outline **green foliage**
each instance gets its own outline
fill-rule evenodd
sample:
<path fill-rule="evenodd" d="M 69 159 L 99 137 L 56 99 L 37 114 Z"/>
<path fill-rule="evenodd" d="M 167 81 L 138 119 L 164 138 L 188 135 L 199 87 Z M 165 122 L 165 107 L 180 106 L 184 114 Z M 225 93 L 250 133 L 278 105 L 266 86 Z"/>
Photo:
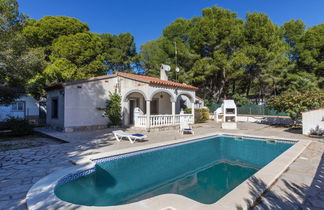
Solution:
<path fill-rule="evenodd" d="M 324 35 L 324 23 L 311 27 L 306 31 L 299 44 L 299 57 L 297 61 L 298 68 L 310 74 L 314 74 L 317 78 L 319 86 L 319 88 L 324 88 L 324 62 L 323 58 L 324 52 L 324 41 L 323 43 Z"/>
<path fill-rule="evenodd" d="M 7 40 L 18 31 L 22 28 L 26 19 L 26 15 L 23 14 L 19 12 L 18 7 L 18 2 L 15 0 L 0 0 L 0 42 L 1 46 L 3 44 L 6 44 L 1 41 Z"/>
<path fill-rule="evenodd" d="M 267 15 L 260 13 L 256 13 L 248 14 L 246 22 L 238 18 L 236 13 L 215 6 L 211 8 L 207 8 L 202 11 L 202 17 L 197 17 L 187 20 L 179 18 L 164 29 L 163 34 L 159 39 L 147 43 L 142 46 L 141 57 L 142 62 L 147 74 L 157 76 L 159 72 L 159 64 L 163 63 L 170 64 L 174 69 L 175 65 L 175 53 L 174 41 L 177 45 L 178 57 L 178 66 L 180 67 L 179 80 L 199 87 L 199 95 L 208 100 L 214 100 L 218 101 L 229 93 L 233 94 L 237 92 L 249 94 L 253 91 L 262 94 L 268 92 L 272 93 L 273 84 L 282 73 L 274 70 L 288 61 L 284 53 L 286 48 L 279 27 L 271 22 Z M 175 75 L 173 70 L 168 76 L 175 80 Z"/>
<path fill-rule="evenodd" d="M 282 28 L 284 36 L 284 40 L 286 41 L 289 46 L 289 50 L 288 52 L 290 57 L 292 61 L 296 61 L 297 58 L 298 60 L 298 50 L 297 46 L 300 42 L 305 32 L 305 28 L 306 26 L 303 22 L 302 20 L 291 20 L 283 24 Z"/>
<path fill-rule="evenodd" d="M 11 117 L 13 118 L 8 118 L 5 123 L 6 127 L 8 127 L 9 130 L 11 130 L 11 135 L 16 136 L 22 136 L 30 134 L 33 132 L 33 126 L 28 123 L 28 121 L 23 119 L 17 118 Z"/>
<path fill-rule="evenodd" d="M 301 119 L 301 114 L 302 112 L 310 110 L 319 108 L 324 107 L 324 93 L 319 91 L 315 91 L 293 92 L 288 91 L 278 96 L 273 97 L 267 101 L 267 105 L 271 108 L 275 109 L 279 112 L 283 112 L 287 113 L 290 118 L 292 119 L 294 127 L 296 124 L 298 119 Z"/>
<path fill-rule="evenodd" d="M 25 59 L 20 59 L 21 49 L 19 48 L 23 48 L 23 43 L 19 37 L 19 33 L 22 29 L 25 23 L 26 16 L 18 11 L 18 4 L 16 0 L 0 0 L 0 104 L 9 104 L 21 95 L 16 92 L 11 90 L 21 89 L 24 83 L 20 81 L 25 79 L 23 72 L 27 70 L 21 66 L 28 61 Z M 10 90 L 12 93 L 11 95 Z"/>
<path fill-rule="evenodd" d="M 10 87 L 1 87 L 0 85 L 0 104 L 6 105 L 10 105 L 14 100 L 18 98 L 22 95 L 20 91 L 14 88 Z"/>
<path fill-rule="evenodd" d="M 158 76 L 160 63 L 170 64 L 173 70 L 176 63 L 174 42 L 176 42 L 178 55 L 177 65 L 180 69 L 178 80 L 199 87 L 198 94 L 207 101 L 219 102 L 224 96 L 236 94 L 249 96 L 253 95 L 261 99 L 266 96 L 278 95 L 288 89 L 295 90 L 306 88 L 324 88 L 323 62 L 320 56 L 323 56 L 323 23 L 305 30 L 305 24 L 300 20 L 292 20 L 286 23 L 280 28 L 270 20 L 268 16 L 262 13 L 248 13 L 245 21 L 236 17 L 236 13 L 215 6 L 202 10 L 202 16 L 187 20 L 179 18 L 165 28 L 162 35 L 156 40 L 150 41 L 143 45 L 141 49 L 140 58 L 146 74 L 152 76 Z M 176 79 L 175 71 L 171 71 L 167 74 L 172 81 Z"/>
<path fill-rule="evenodd" d="M 209 120 L 209 110 L 205 108 L 196 108 L 195 111 L 195 123 L 202 123 L 208 120 Z"/>
<path fill-rule="evenodd" d="M 42 97 L 46 95 L 44 88 L 46 85 L 46 80 L 41 74 L 37 74 L 31 79 L 30 79 L 26 85 L 26 89 L 28 93 L 29 93 L 34 97 L 39 100 Z"/>
<path fill-rule="evenodd" d="M 46 41 L 35 41 L 41 45 L 51 44 L 42 48 L 46 54 L 45 58 L 48 62 L 41 71 L 28 81 L 27 88 L 32 95 L 38 98 L 45 95 L 44 87 L 54 83 L 87 78 L 95 76 L 104 75 L 108 70 L 119 71 L 129 71 L 131 68 L 131 64 L 135 62 L 136 53 L 134 39 L 132 35 L 128 33 L 124 34 L 116 35 L 105 34 L 101 35 L 89 32 L 87 26 L 77 20 L 64 17 L 45 17 L 43 22 L 33 24 L 40 29 L 37 31 L 47 30 L 49 22 L 50 23 L 59 25 L 52 27 L 57 29 L 56 33 L 51 33 L 44 35 Z M 68 20 L 66 26 L 62 26 L 62 20 Z M 70 23 L 75 23 L 75 27 L 68 29 Z M 24 31 L 26 37 L 27 32 Z"/>
<path fill-rule="evenodd" d="M 104 115 L 109 118 L 110 124 L 108 125 L 119 126 L 121 125 L 122 114 L 121 116 L 121 97 L 116 91 L 114 94 L 110 93 L 110 98 L 107 102 L 106 104 L 106 108 L 104 110 Z"/>
<path fill-rule="evenodd" d="M 39 47 L 50 46 L 54 40 L 64 35 L 72 35 L 74 34 L 88 32 L 89 28 L 87 24 L 83 23 L 79 20 L 74 18 L 62 16 L 46 16 L 37 21 L 33 20 L 29 20 L 26 26 L 23 31 L 24 36 L 26 37 L 31 47 Z"/>
<path fill-rule="evenodd" d="M 205 108 L 195 108 L 195 123 L 201 123 L 205 122 L 210 119 L 209 118 L 210 112 L 209 114 L 209 109 Z M 184 111 L 184 113 L 189 114 L 191 114 L 191 110 L 190 108 L 186 108 Z"/>
<path fill-rule="evenodd" d="M 121 71 L 129 71 L 131 70 L 131 66 L 135 61 L 136 63 L 136 49 L 134 41 L 134 37 L 129 33 L 124 33 L 117 35 L 113 35 L 105 33 L 101 35 L 103 44 L 104 51 L 105 63 L 106 64 L 108 69 L 114 71 L 112 72 Z"/>
<path fill-rule="evenodd" d="M 232 98 L 235 102 L 237 106 L 244 106 L 242 105 L 252 104 L 247 98 L 243 96 L 236 93 L 232 96 Z"/>
<path fill-rule="evenodd" d="M 281 32 L 278 26 L 272 23 L 268 16 L 262 13 L 255 13 L 248 13 L 246 19 L 244 30 L 245 38 L 247 44 L 244 48 L 245 53 L 247 56 L 249 61 L 246 67 L 246 73 L 243 78 L 245 81 L 243 82 L 246 95 L 248 95 L 252 92 L 261 96 L 267 94 L 277 93 L 276 86 L 277 81 L 280 80 L 282 72 L 278 69 L 287 64 L 289 59 L 285 54 L 286 46 L 282 38 Z"/>
<path fill-rule="evenodd" d="M 105 70 L 102 63 L 103 59 L 102 55 L 103 51 L 103 47 L 101 38 L 99 35 L 91 33 L 80 33 L 72 35 L 59 37 L 53 44 L 52 49 L 52 53 L 50 57 L 51 61 L 55 63 L 59 59 L 63 59 L 66 61 L 70 62 L 71 70 L 73 72 L 69 73 L 73 75 L 76 67 L 80 73 L 88 77 L 91 76 L 101 75 L 104 74 Z"/>

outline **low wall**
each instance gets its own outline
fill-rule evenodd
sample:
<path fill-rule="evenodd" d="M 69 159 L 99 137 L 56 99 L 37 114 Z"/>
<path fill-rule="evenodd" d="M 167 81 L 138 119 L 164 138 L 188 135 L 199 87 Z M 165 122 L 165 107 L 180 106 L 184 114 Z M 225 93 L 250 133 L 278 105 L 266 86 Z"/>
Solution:
<path fill-rule="evenodd" d="M 321 109 L 309 111 L 308 112 L 304 112 L 303 111 L 302 116 L 303 134 L 306 135 L 314 134 L 317 135 L 324 135 L 324 108 L 321 108 Z"/>
<path fill-rule="evenodd" d="M 252 122 L 265 124 L 274 125 L 290 125 L 292 122 L 290 118 L 288 117 L 270 116 L 266 116 L 248 115 L 240 115 L 236 117 L 239 122 Z"/>
<path fill-rule="evenodd" d="M 237 121 L 240 122 L 252 122 L 265 124 L 274 125 L 290 125 L 292 122 L 290 118 L 286 116 L 277 116 L 259 115 L 238 115 L 237 117 Z M 210 119 L 214 121 L 215 115 L 211 113 L 210 115 Z"/>

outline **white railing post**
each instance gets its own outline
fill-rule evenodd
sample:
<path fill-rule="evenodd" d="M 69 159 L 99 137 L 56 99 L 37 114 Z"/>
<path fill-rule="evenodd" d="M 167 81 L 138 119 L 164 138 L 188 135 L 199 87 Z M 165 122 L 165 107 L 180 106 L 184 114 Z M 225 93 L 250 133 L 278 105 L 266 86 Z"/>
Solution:
<path fill-rule="evenodd" d="M 176 102 L 172 101 L 172 123 L 174 126 L 175 122 L 175 103 Z"/>
<path fill-rule="evenodd" d="M 139 116 L 142 115 L 143 115 L 143 114 L 142 110 L 138 107 L 135 107 L 134 110 L 134 125 L 135 127 L 139 127 L 140 125 L 140 121 Z"/>
<path fill-rule="evenodd" d="M 146 100 L 146 128 L 149 130 L 151 122 L 150 113 L 150 100 Z"/>
<path fill-rule="evenodd" d="M 191 109 L 192 111 L 191 110 L 192 118 L 192 122 L 190 123 L 194 124 L 194 120 L 195 112 L 194 114 L 195 110 L 195 104 L 193 100 Z"/>

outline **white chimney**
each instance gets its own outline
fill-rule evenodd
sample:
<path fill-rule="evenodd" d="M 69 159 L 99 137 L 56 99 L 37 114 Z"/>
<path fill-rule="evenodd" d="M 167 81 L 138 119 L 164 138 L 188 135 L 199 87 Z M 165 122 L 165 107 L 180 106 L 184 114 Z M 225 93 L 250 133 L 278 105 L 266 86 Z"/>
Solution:
<path fill-rule="evenodd" d="M 168 81 L 167 71 L 170 71 L 171 67 L 169 65 L 161 64 L 160 69 L 160 79 L 163 80 Z"/>

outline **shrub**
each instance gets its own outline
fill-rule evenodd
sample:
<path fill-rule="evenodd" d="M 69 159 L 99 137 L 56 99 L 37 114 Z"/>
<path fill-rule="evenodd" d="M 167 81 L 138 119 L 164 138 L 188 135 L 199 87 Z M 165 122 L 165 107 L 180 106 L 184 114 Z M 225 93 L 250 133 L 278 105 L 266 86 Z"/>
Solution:
<path fill-rule="evenodd" d="M 302 115 L 301 113 L 305 111 L 319 108 L 324 107 L 324 92 L 316 91 L 307 91 L 303 92 L 290 91 L 286 92 L 285 92 L 278 96 L 275 96 L 271 98 L 267 101 L 267 105 L 271 108 L 279 112 L 283 112 L 287 113 L 290 118 L 291 118 L 293 122 L 293 126 L 296 126 L 298 120 L 300 120 Z"/>
<path fill-rule="evenodd" d="M 11 129 L 11 135 L 16 136 L 21 136 L 31 134 L 33 131 L 33 126 L 29 124 L 27 120 L 18 118 L 17 118 L 12 117 L 7 119 L 5 124 L 6 124 L 9 129 L 10 131 Z"/>
<path fill-rule="evenodd" d="M 207 108 L 195 108 L 195 123 L 202 123 L 208 120 L 209 120 L 209 114 L 210 116 L 209 109 Z M 191 114 L 191 110 L 193 109 L 190 108 L 186 108 L 185 110 L 184 108 L 184 113 L 187 114 Z"/>
<path fill-rule="evenodd" d="M 121 96 L 116 92 L 113 94 L 110 93 L 110 99 L 107 101 L 106 106 L 104 110 L 104 115 L 110 120 L 110 124 L 108 125 L 121 125 L 121 121 L 122 117 L 121 112 Z"/>
<path fill-rule="evenodd" d="M 209 110 L 206 108 L 196 108 L 195 111 L 195 123 L 202 123 L 208 120 L 209 120 Z"/>

